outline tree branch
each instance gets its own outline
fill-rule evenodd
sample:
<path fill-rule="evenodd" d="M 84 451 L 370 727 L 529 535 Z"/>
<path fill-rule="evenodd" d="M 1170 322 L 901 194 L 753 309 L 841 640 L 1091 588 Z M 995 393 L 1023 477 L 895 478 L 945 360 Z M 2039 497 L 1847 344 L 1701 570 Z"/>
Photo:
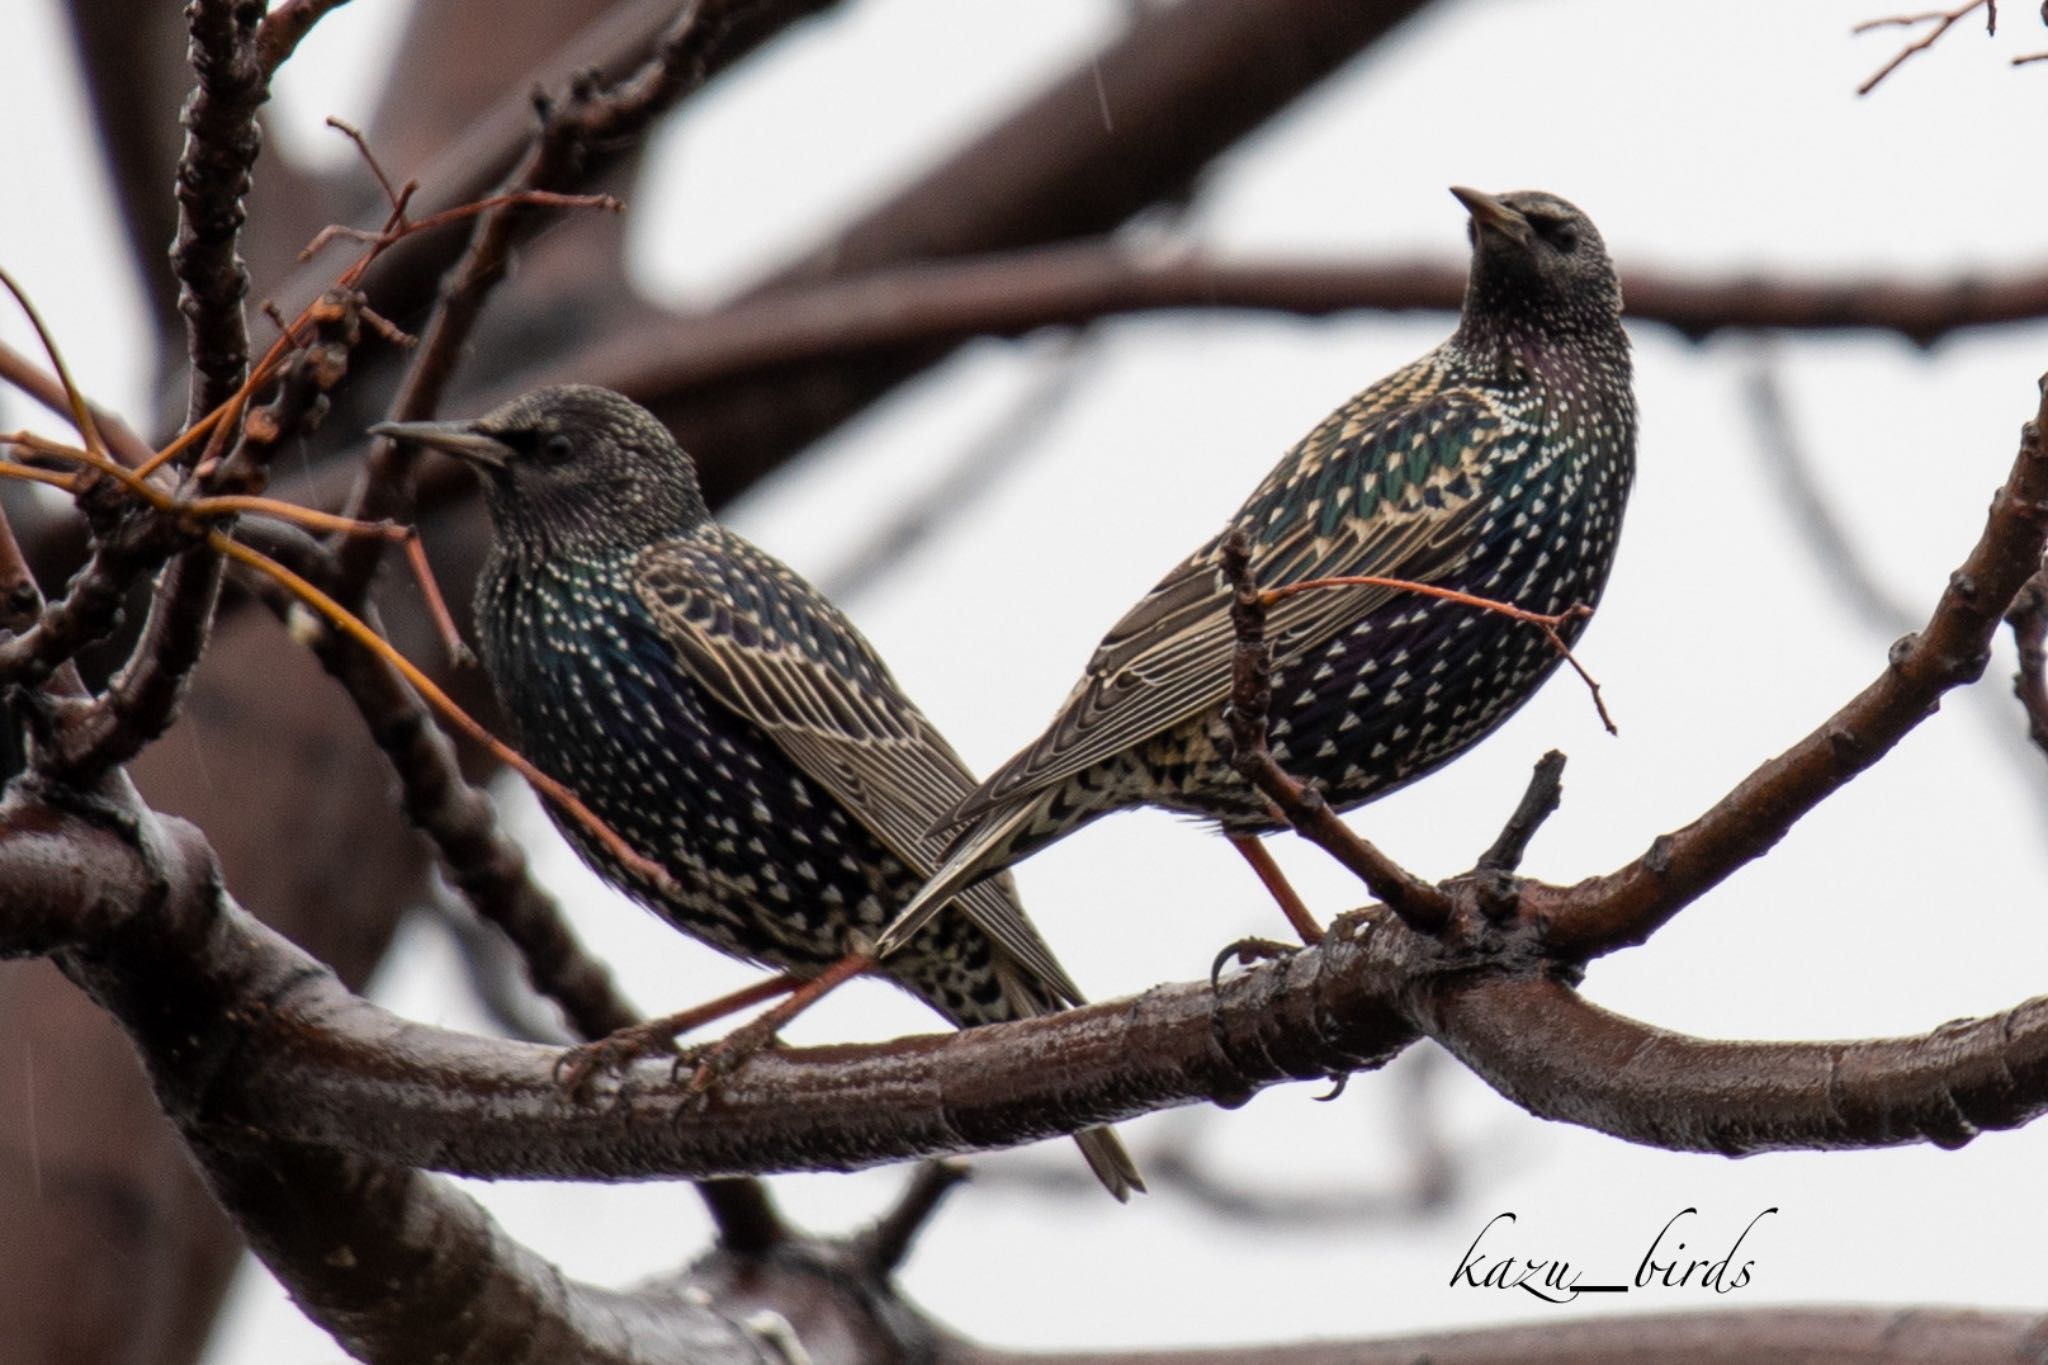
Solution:
<path fill-rule="evenodd" d="M 1949 584 L 1923 630 L 1894 644 L 1887 669 L 1876 681 L 1793 747 L 1762 764 L 1706 813 L 1679 831 L 1659 836 L 1643 856 L 1616 872 L 1565 888 L 1530 885 L 1523 890 L 1523 910 L 1539 928 L 1549 953 L 1581 961 L 1641 942 L 1676 913 L 1743 865 L 1763 855 L 1812 808 L 1882 758 L 1902 738 L 1937 709 L 1944 693 L 1982 677 L 2000 618 L 2039 566 L 2048 536 L 2048 457 L 2041 435 L 2048 422 L 2048 386 L 2041 407 L 2024 429 L 2014 469 L 1993 498 L 1984 534 Z"/>
<path fill-rule="evenodd" d="M 555 1050 L 464 1035 L 397 1019 L 344 990 L 328 972 L 224 899 L 197 832 L 172 826 L 142 858 L 123 834 L 17 794 L 0 808 L 0 869 L 10 890 L 0 954 L 58 954 L 87 991 L 125 1025 L 156 1076 L 162 1103 L 188 1131 L 225 1145 L 307 1144 L 389 1163 L 501 1178 L 690 1178 L 781 1170 L 834 1170 L 1018 1144 L 1189 1102 L 1236 1102 L 1276 1082 L 1378 1067 L 1425 1033 L 1526 1108 L 1642 1144 L 1717 1153 L 1963 1143 L 1980 1131 L 2017 1127 L 2048 1111 L 2048 998 L 1918 1037 L 1851 1043 L 1723 1043 L 1666 1033 L 1584 1003 L 1530 952 L 1527 934 L 1447 945 L 1382 915 L 1344 916 L 1317 947 L 1224 983 L 1161 986 L 1140 997 L 1033 1020 L 882 1044 L 766 1052 L 728 1080 L 708 1108 L 687 1108 L 665 1062 L 637 1064 L 593 1107 L 567 1100 L 554 1076 Z"/>
<path fill-rule="evenodd" d="M 1947 1365 L 2007 1365 L 2030 1358 L 2048 1327 L 2048 1316 L 1933 1308 L 1800 1307 L 1630 1315 L 1590 1321 L 1558 1321 L 1350 1342 L 1343 1341 L 1191 1350 L 1074 1352 L 1055 1356 L 998 1351 L 955 1339 L 947 1339 L 933 1365 L 1417 1365 L 1566 1365 L 1653 1360 L 1666 1365 L 1918 1365 L 1937 1360 Z"/>
<path fill-rule="evenodd" d="M 647 401 L 669 401 L 786 366 L 843 359 L 880 350 L 956 344 L 979 335 L 1017 336 L 1048 327 L 1075 327 L 1122 314 L 1163 310 L 1248 310 L 1312 317 L 1359 310 L 1456 312 L 1462 302 L 1466 271 L 1462 263 L 1432 260 L 1349 262 L 1227 260 L 1197 249 L 1137 250 L 1114 241 L 1091 240 L 958 259 L 881 265 L 866 272 L 752 294 L 708 315 L 651 319 L 631 337 L 601 343 L 550 365 L 548 373 L 593 377 Z M 1670 326 L 1694 342 L 1728 330 L 1886 330 L 1928 346 L 1957 330 L 2048 318 L 2048 270 L 1926 284 L 1881 277 L 1832 281 L 1758 276 L 1719 278 L 1643 269 L 1627 272 L 1623 284 L 1630 319 Z"/>
<path fill-rule="evenodd" d="M 189 57 L 198 82 L 181 115 L 187 134 L 176 177 L 179 222 L 170 260 L 180 284 L 179 308 L 186 320 L 192 374 L 185 423 L 193 424 L 231 397 L 247 372 L 248 340 L 242 306 L 249 280 L 237 248 L 252 168 L 262 144 L 255 114 L 268 97 L 268 71 L 258 57 L 255 39 L 262 9 L 239 0 L 191 0 L 187 7 L 191 38 Z"/>

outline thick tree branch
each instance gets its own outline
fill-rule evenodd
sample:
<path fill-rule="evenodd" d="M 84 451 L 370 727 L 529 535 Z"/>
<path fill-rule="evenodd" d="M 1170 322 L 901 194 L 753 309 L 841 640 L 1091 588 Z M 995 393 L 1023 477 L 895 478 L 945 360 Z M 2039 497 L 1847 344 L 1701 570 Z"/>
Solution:
<path fill-rule="evenodd" d="M 1195 249 L 1143 250 L 1098 240 L 947 260 L 881 265 L 869 271 L 752 294 L 710 315 L 650 320 L 630 338 L 600 343 L 556 362 L 548 372 L 593 377 L 644 399 L 671 400 L 791 365 L 838 360 L 886 349 L 955 344 L 982 335 L 1018 336 L 1043 328 L 1080 326 L 1116 315 L 1159 310 L 1248 310 L 1319 316 L 1358 310 L 1456 312 L 1463 298 L 1466 268 L 1450 261 L 1232 261 Z M 1694 341 L 1731 329 L 1894 331 L 1927 345 L 1957 330 L 2048 318 L 2048 270 L 1921 284 L 1879 277 L 1833 281 L 1761 276 L 1724 277 L 1640 269 L 1626 273 L 1624 291 L 1630 319 L 1667 325 Z"/>
<path fill-rule="evenodd" d="M 2048 1316 L 1953 1309 L 1844 1307 L 1840 1308 L 1774 1308 L 1631 1315 L 1591 1321 L 1548 1320 L 1506 1327 L 1424 1334 L 1362 1342 L 1326 1342 L 1194 1350 L 1080 1352 L 1051 1355 L 1005 1352 L 949 1338 L 934 1365 L 1419 1365 L 1625 1365 L 1653 1359 L 1660 1365 L 1893 1365 L 2008 1365 L 2033 1359 L 2048 1328 Z"/>
<path fill-rule="evenodd" d="M 59 813 L 26 791 L 0 807 L 0 871 L 11 891 L 0 954 L 54 954 L 129 1031 L 157 1077 L 161 1101 L 188 1131 L 225 1145 L 303 1143 L 383 1161 L 500 1178 L 627 1178 L 846 1168 L 1016 1144 L 1186 1103 L 1237 1102 L 1269 1084 L 1380 1066 L 1424 1033 L 1532 1110 L 1652 1146 L 1723 1153 L 1963 1142 L 1981 1131 L 2017 1127 L 2048 1110 L 2048 998 L 2028 1002 L 1995 1018 L 1948 1024 L 1926 1036 L 1854 1043 L 1723 1044 L 1675 1036 L 1585 1004 L 1533 957 L 1527 933 L 1447 945 L 1380 914 L 1341 918 L 1318 947 L 1224 983 L 1162 986 L 1141 997 L 1020 1023 L 873 1045 L 767 1052 L 728 1080 L 707 1108 L 687 1108 L 666 1063 L 639 1064 L 594 1106 L 567 1100 L 553 1074 L 557 1051 L 447 1032 L 394 1018 L 346 991 L 328 972 L 225 900 L 197 832 L 173 826 L 140 858 L 122 832 Z"/>
<path fill-rule="evenodd" d="M 1741 1156 L 1776 1150 L 1858 1149 L 1924 1142 L 1946 1148 L 1960 1147 L 1981 1133 L 2025 1125 L 2048 1109 L 2048 998 L 2037 998 L 1997 1016 L 1953 1021 L 1918 1037 L 1835 1043 L 1712 1042 L 1669 1033 L 1603 1010 L 1555 979 L 1494 977 L 1444 981 L 1428 993 L 1417 1017 L 1431 1035 L 1503 1095 L 1540 1117 L 1569 1122 L 1646 1146 Z"/>

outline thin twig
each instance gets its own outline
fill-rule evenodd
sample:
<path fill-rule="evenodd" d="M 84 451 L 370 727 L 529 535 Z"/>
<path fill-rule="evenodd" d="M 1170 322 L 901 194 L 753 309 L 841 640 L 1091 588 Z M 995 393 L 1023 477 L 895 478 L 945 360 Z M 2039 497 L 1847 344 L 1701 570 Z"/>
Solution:
<path fill-rule="evenodd" d="M 1251 574 L 1249 541 L 1241 529 L 1233 532 L 1223 547 L 1223 572 L 1235 591 L 1231 617 L 1236 632 L 1231 699 L 1227 713 L 1232 739 L 1232 761 L 1238 772 L 1273 804 L 1277 815 L 1360 877 L 1374 894 L 1419 933 L 1436 934 L 1449 924 L 1454 903 L 1445 892 L 1401 867 L 1339 819 L 1316 788 L 1292 778 L 1273 758 L 1267 738 L 1271 690 L 1271 646 L 1265 635 L 1265 604 Z"/>
<path fill-rule="evenodd" d="M 1562 612 L 1551 614 L 1538 613 L 1497 600 L 1412 580 L 1372 575 L 1347 575 L 1304 580 L 1260 592 L 1261 605 L 1266 607 L 1304 592 L 1346 587 L 1374 587 L 1414 593 L 1489 611 L 1541 629 L 1546 639 L 1586 684 L 1603 726 L 1611 736 L 1619 732 L 1605 705 L 1600 687 L 1576 657 L 1560 632 L 1566 626 L 1592 617 L 1592 607 L 1577 603 Z"/>
<path fill-rule="evenodd" d="M 419 667 L 399 653 L 356 615 L 308 580 L 272 558 L 211 529 L 205 539 L 215 551 L 278 582 L 345 635 L 395 668 L 432 708 L 470 740 L 485 748 L 495 759 L 519 772 L 534 788 L 578 822 L 632 873 L 646 880 L 661 894 L 678 894 L 666 868 L 635 850 L 566 786 L 546 774 L 472 718 Z"/>
<path fill-rule="evenodd" d="M 359 156 L 363 160 L 385 197 L 387 210 L 395 215 L 402 215 L 407 202 L 418 191 L 417 181 L 408 181 L 402 192 L 396 188 L 369 144 L 367 136 L 351 122 L 330 114 L 324 120 L 325 125 L 341 133 L 353 143 Z M 302 252 L 300 260 L 306 259 L 306 253 Z"/>
<path fill-rule="evenodd" d="M 1931 21 L 1935 26 L 1920 38 L 1906 44 L 1878 71 L 1859 86 L 1856 94 L 1866 96 L 1909 59 L 1930 48 L 1961 20 L 1982 7 L 1987 14 L 1986 35 L 1995 35 L 1997 19 L 1996 0 L 1968 0 L 1952 10 L 1893 15 L 1865 21 L 1851 29 L 1854 35 L 1892 27 L 1910 27 Z"/>

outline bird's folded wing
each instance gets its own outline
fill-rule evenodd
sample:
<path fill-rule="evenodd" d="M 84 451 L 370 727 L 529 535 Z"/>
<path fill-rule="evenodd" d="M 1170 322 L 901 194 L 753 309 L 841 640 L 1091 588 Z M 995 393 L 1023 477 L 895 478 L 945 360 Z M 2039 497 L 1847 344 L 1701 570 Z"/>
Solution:
<path fill-rule="evenodd" d="M 1473 526 L 1486 512 L 1477 472 L 1509 442 L 1526 436 L 1483 394 L 1451 389 L 1381 410 L 1340 409 L 1273 473 L 1232 521 L 1252 533 L 1251 574 L 1267 589 L 1316 578 L 1367 575 L 1430 583 L 1453 572 L 1468 552 Z M 1232 592 L 1220 569 L 1221 535 L 1175 569 L 1110 630 L 1048 731 L 941 818 L 940 832 L 949 831 L 1027 798 L 1223 703 L 1229 695 L 1235 635 L 1230 617 Z M 1268 636 L 1282 660 L 1332 639 L 1398 593 L 1383 586 L 1318 589 L 1280 600 L 1269 611 Z"/>
<path fill-rule="evenodd" d="M 931 875 L 944 844 L 928 831 L 940 815 L 973 789 L 972 772 L 898 687 L 878 657 L 852 624 L 774 561 L 735 536 L 715 549 L 684 541 L 667 541 L 646 551 L 635 568 L 639 595 L 689 674 L 719 703 L 764 731 L 789 757 L 920 878 Z M 980 882 L 960 895 L 960 906 L 1022 966 L 1068 1003 L 1079 1003 L 1080 993 L 1024 916 L 1007 876 Z M 756 584 L 789 583 L 790 591 L 762 591 Z"/>

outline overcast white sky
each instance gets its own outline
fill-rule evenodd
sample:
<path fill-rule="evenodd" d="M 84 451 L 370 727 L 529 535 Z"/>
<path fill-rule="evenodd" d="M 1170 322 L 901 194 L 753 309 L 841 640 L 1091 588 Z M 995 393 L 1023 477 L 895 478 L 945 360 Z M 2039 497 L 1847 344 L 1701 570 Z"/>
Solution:
<path fill-rule="evenodd" d="M 1243 253 L 1461 253 L 1462 213 L 1443 187 L 1551 188 L 1585 207 L 1625 267 L 1946 275 L 2047 264 L 2048 187 L 2018 140 L 2048 101 L 2048 68 L 2007 70 L 2006 57 L 2048 45 L 2032 8 L 2012 5 L 1998 41 L 1967 25 L 1864 101 L 1852 90 L 1897 44 L 1847 32 L 1883 0 L 1650 7 L 1637 0 L 1458 0 L 1441 4 L 1217 168 L 1185 230 L 1205 245 Z M 1464 1193 L 1442 1219 L 1289 1231 L 1231 1226 L 1167 1190 L 1123 1210 L 1096 1196 L 1056 1199 L 992 1179 L 955 1197 L 907 1268 L 908 1291 L 957 1329 L 1009 1346 L 1220 1343 L 1773 1302 L 1932 1302 L 2038 1308 L 2043 1263 L 2029 1217 L 2048 1195 L 2048 1129 L 1989 1136 L 1964 1149 L 1723 1159 L 1649 1151 L 1527 1116 L 1460 1072 L 1441 1087 Z M 1565 807 L 1538 838 L 1528 870 L 1564 880 L 1615 867 L 1822 718 L 1882 668 L 1886 641 L 1857 624 L 1801 543 L 1739 402 L 1753 348 L 1737 338 L 1697 347 L 1639 328 L 1640 475 L 1610 596 L 1580 653 L 1603 682 L 1621 737 L 1604 736 L 1582 690 L 1563 678 L 1471 757 L 1353 820 L 1410 867 L 1448 875 L 1486 846 L 1546 747 L 1570 753 Z M 1038 731 L 1109 621 L 1233 508 L 1281 450 L 1338 400 L 1440 340 L 1448 318 L 1293 320 L 1178 316 L 1104 327 L 1073 398 L 959 523 L 847 605 L 927 710 L 976 765 L 993 765 Z M 1830 1038 L 1924 1031 L 1951 1017 L 2002 1010 L 2048 987 L 2046 763 L 2022 751 L 2005 641 L 1985 684 L 1645 947 L 1596 963 L 1584 987 L 1594 1001 L 1665 1027 L 1721 1038 Z M 853 208 L 881 170 L 904 174 L 1112 33 L 1122 7 L 1106 0 L 856 0 L 701 99 L 659 142 L 659 169 L 632 205 L 637 270 L 674 301 L 709 300 Z M 1972 543 L 2048 364 L 2048 328 L 1968 334 L 1923 353 L 1890 336 L 1795 340 L 1778 348 L 1794 416 L 1847 521 L 1892 590 L 1921 612 Z M 1107 820 L 1026 864 L 1019 875 L 1032 913 L 1084 988 L 1104 998 L 1199 975 L 1224 941 L 1280 926 L 1232 851 L 1200 829 L 1149 813 Z M 79 263 L 115 255 L 52 0 L 0 7 L 0 50 L 16 54 L 0 168 L 21 193 L 0 221 L 0 259 L 33 290 L 96 395 L 140 412 L 143 361 L 124 347 L 136 300 Z M 1044 344 L 982 344 L 856 424 L 731 514 L 735 525 L 809 574 L 827 575 L 902 498 L 935 478 L 1043 373 Z M 1290 1189 L 1391 1188 L 1405 1176 L 1391 1133 L 1394 1079 L 1365 1074 L 1332 1106 L 1293 1086 L 1202 1122 L 1204 1148 L 1248 1182 Z M 508 1227 L 578 1275 L 615 1283 L 676 1265 L 705 1239 L 686 1187 L 477 1186 Z M 1717 1254 L 1762 1208 L 1779 1207 L 1744 1244 L 1754 1282 L 1738 1294 L 1632 1293 L 1546 1310 L 1523 1296 L 1447 1288 L 1461 1251 L 1492 1214 L 1520 1215 L 1499 1250 L 1568 1257 L 1597 1277 L 1626 1278 L 1659 1226 L 1687 1205 L 1701 1209 L 1688 1250 Z M 644 1006 L 671 1010 L 747 977 L 599 888 L 508 787 L 544 867 Z M 366 117 L 373 65 L 404 7 L 361 0 L 326 21 L 279 84 L 283 139 L 316 147 L 322 116 Z M 336 1360 L 339 1351 L 252 1269 L 213 1356 L 217 1365 Z M 446 948 L 424 933 L 394 957 L 381 997 L 420 1018 L 475 1023 Z M 926 1030 L 930 1017 L 881 986 L 859 986 L 800 1021 L 798 1042 Z M 778 1181 L 792 1215 L 816 1227 L 857 1225 L 902 1184 L 894 1172 Z M 1354 905 L 1362 892 L 1310 848 L 1276 848 L 1314 906 Z M 1139 1156 L 1178 1114 L 1129 1126 Z M 1072 1161 L 1065 1144 L 984 1163 Z"/>

